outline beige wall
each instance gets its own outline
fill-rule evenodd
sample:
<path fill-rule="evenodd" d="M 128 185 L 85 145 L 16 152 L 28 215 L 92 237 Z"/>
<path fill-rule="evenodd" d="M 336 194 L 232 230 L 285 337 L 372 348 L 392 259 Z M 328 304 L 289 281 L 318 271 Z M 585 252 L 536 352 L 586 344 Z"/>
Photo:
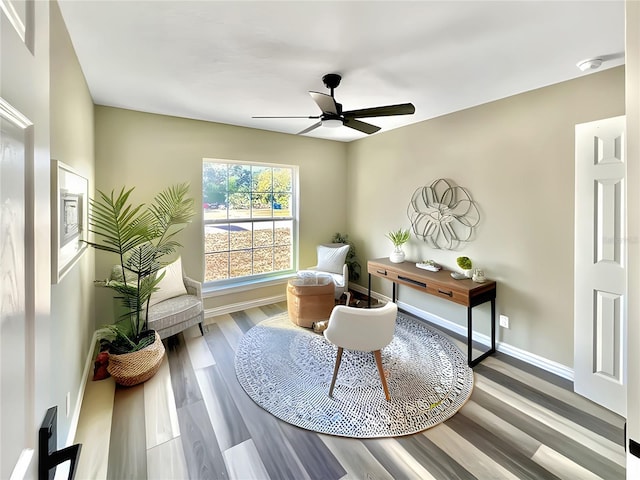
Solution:
<path fill-rule="evenodd" d="M 173 117 L 151 114 L 101 106 L 95 108 L 96 162 L 96 189 L 108 192 L 115 188 L 137 186 L 132 198 L 134 202 L 149 202 L 160 189 L 179 182 L 189 182 L 197 206 L 202 204 L 202 158 L 240 160 L 295 165 L 299 166 L 300 188 L 300 266 L 309 266 L 315 264 L 315 244 L 327 242 L 336 231 L 344 231 L 347 223 L 346 189 L 346 147 L 344 143 Z M 181 235 L 179 240 L 184 248 L 180 250 L 186 272 L 198 280 L 203 278 L 203 224 L 201 209 L 195 220 Z M 282 285 L 208 298 L 204 304 L 207 309 L 283 294 L 286 286 Z M 98 251 L 96 267 L 97 276 L 105 277 L 114 258 L 102 255 Z M 99 293 L 97 312 L 110 311 L 108 296 Z M 99 321 L 112 321 L 101 317 Z"/>
<path fill-rule="evenodd" d="M 47 365 L 56 365 L 53 374 L 55 378 L 51 385 L 51 396 L 50 403 L 59 405 L 58 420 L 59 444 L 64 444 L 70 423 L 65 411 L 66 393 L 71 392 L 71 408 L 75 406 L 82 379 L 82 374 L 94 329 L 95 268 L 94 252 L 88 248 L 79 261 L 58 284 L 51 286 L 51 357 Z M 51 157 L 65 163 L 89 180 L 90 196 L 94 183 L 94 162 L 93 103 L 56 2 L 51 2 L 50 17 L 50 139 Z"/>
<path fill-rule="evenodd" d="M 383 236 L 388 230 L 411 226 L 406 211 L 413 191 L 439 178 L 447 178 L 468 189 L 479 208 L 482 216 L 475 240 L 454 251 L 432 249 L 414 236 L 406 249 L 408 260 L 433 259 L 454 270 L 456 256 L 466 255 L 491 278 L 498 281 L 497 310 L 510 317 L 511 329 L 500 329 L 498 340 L 569 367 L 573 366 L 574 124 L 624 114 L 624 68 L 619 67 L 359 140 L 348 145 L 349 170 L 348 175 L 349 232 L 363 259 L 389 256 L 392 244 Z M 406 288 L 400 290 L 400 299 L 423 310 L 463 325 L 467 322 L 465 309 Z M 486 325 L 479 331 L 488 334 L 489 308 L 481 307 L 477 318 Z M 391 288 L 388 282 L 374 279 L 373 288 L 390 296 Z"/>

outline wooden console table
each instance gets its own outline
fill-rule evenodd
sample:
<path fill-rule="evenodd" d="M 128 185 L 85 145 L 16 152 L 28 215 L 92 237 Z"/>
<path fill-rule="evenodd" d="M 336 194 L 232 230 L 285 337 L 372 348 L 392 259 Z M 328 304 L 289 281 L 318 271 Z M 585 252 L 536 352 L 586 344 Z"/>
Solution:
<path fill-rule="evenodd" d="M 371 296 L 371 275 L 389 280 L 393 282 L 392 302 L 396 303 L 397 286 L 402 284 L 423 292 L 467 307 L 467 348 L 468 366 L 473 367 L 485 358 L 495 352 L 495 314 L 496 282 L 488 280 L 483 283 L 475 283 L 471 279 L 455 280 L 450 275 L 450 271 L 443 269 L 437 272 L 433 272 L 416 267 L 415 264 L 409 262 L 393 263 L 387 258 L 368 260 L 368 289 L 369 303 Z M 491 348 L 473 360 L 472 356 L 472 307 L 482 304 L 491 301 Z"/>

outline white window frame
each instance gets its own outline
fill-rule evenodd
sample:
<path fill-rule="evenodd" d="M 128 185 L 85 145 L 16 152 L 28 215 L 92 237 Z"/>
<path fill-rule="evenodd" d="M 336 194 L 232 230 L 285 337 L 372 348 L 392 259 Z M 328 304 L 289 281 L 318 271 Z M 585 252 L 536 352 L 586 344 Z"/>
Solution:
<path fill-rule="evenodd" d="M 266 221 L 291 220 L 291 240 L 291 268 L 283 271 L 272 272 L 215 280 L 206 280 L 206 239 L 205 232 L 207 225 L 216 224 L 256 223 L 256 219 L 241 219 L 227 218 L 223 221 L 217 221 L 205 220 L 203 206 L 202 209 L 203 235 L 202 245 L 204 269 L 204 278 L 203 289 L 208 292 L 233 289 L 240 291 L 249 289 L 255 286 L 266 286 L 279 283 L 292 276 L 297 272 L 299 252 L 298 242 L 299 228 L 299 167 L 295 165 L 265 162 L 211 158 L 203 158 L 203 170 L 205 163 L 226 164 L 231 164 L 255 167 L 288 168 L 292 170 L 291 201 L 291 215 L 287 217 L 268 217 L 258 219 L 257 224 Z M 204 171 L 202 177 L 202 184 L 204 190 Z"/>

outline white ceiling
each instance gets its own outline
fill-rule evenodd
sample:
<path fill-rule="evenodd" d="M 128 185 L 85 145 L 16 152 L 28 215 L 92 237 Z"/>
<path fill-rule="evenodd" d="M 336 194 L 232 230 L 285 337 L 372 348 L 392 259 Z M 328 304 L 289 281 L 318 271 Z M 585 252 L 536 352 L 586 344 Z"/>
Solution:
<path fill-rule="evenodd" d="M 63 15 L 92 96 L 97 104 L 295 134 L 317 121 L 308 119 L 251 119 L 259 115 L 317 116 L 320 111 L 307 92 L 311 90 L 329 93 L 320 80 L 325 73 L 341 73 L 343 78 L 334 95 L 346 110 L 409 102 L 416 106 L 415 115 L 364 119 L 385 131 L 587 74 L 575 67 L 579 60 L 601 56 L 606 60 L 600 70 L 624 64 L 624 1 L 613 1 L 337 1 L 95 1 L 59 0 Z M 343 126 L 339 128 L 317 128 L 307 135 L 347 142 L 367 135 Z"/>

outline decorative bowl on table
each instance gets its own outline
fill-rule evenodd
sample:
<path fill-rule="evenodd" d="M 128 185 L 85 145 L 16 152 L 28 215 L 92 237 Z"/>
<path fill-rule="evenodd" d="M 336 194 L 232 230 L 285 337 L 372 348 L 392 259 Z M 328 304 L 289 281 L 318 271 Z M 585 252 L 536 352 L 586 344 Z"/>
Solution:
<path fill-rule="evenodd" d="M 425 261 L 418 262 L 416 263 L 416 267 L 430 271 L 436 272 L 440 270 L 442 268 L 439 264 L 432 260 L 423 260 Z"/>

